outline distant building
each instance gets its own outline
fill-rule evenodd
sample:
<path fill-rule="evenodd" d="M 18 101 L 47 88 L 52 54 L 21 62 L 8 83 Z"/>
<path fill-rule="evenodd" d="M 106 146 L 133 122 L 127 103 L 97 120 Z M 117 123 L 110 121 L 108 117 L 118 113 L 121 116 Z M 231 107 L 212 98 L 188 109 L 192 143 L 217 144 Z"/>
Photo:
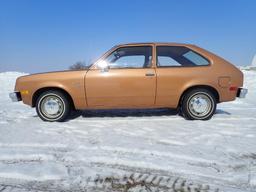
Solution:
<path fill-rule="evenodd" d="M 256 53 L 252 61 L 251 67 L 256 67 Z"/>

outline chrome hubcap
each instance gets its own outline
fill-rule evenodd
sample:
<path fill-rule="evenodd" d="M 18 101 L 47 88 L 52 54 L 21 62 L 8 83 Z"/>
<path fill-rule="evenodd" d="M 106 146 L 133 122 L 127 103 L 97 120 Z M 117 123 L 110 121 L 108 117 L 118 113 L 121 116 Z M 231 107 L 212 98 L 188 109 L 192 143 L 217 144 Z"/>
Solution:
<path fill-rule="evenodd" d="M 55 118 L 62 114 L 63 112 L 63 104 L 62 100 L 55 96 L 46 96 L 42 101 L 41 106 L 41 110 L 43 114 L 47 117 L 51 118 Z"/>
<path fill-rule="evenodd" d="M 195 116 L 202 117 L 206 115 L 211 111 L 212 105 L 211 101 L 209 97 L 203 94 L 197 94 L 190 99 L 189 104 L 189 109 L 191 113 Z"/>

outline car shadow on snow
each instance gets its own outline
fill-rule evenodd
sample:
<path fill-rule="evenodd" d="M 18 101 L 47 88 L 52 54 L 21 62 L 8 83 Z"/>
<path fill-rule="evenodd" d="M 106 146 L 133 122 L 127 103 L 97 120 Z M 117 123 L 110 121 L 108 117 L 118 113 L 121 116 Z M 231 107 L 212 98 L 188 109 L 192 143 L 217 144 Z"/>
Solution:
<path fill-rule="evenodd" d="M 161 116 L 166 116 L 177 115 L 178 113 L 178 111 L 174 109 L 111 109 L 107 110 L 103 109 L 105 110 L 81 110 L 72 112 L 69 119 L 70 120 L 80 117 L 88 118 L 101 117 L 142 117 Z"/>
<path fill-rule="evenodd" d="M 222 114 L 226 115 L 230 115 L 232 114 L 228 112 L 221 109 L 216 109 L 215 115 L 216 114 Z"/>
<path fill-rule="evenodd" d="M 86 118 L 105 117 L 139 117 L 166 116 L 172 116 L 177 115 L 179 114 L 178 110 L 174 109 L 103 109 L 100 109 L 96 110 L 81 110 L 73 111 L 70 116 L 68 120 L 72 120 L 77 118 L 80 117 Z M 228 112 L 221 109 L 217 109 L 215 113 L 216 114 L 230 115 L 232 114 Z"/>

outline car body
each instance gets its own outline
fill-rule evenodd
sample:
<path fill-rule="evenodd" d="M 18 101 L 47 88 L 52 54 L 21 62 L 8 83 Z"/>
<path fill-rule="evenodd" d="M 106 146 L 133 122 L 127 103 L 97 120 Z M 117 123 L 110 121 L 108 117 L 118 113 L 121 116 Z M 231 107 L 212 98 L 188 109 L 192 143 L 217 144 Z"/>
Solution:
<path fill-rule="evenodd" d="M 67 98 L 70 108 L 79 109 L 96 109 L 137 108 L 180 108 L 185 95 L 196 89 L 206 90 L 213 96 L 215 104 L 234 100 L 238 97 L 244 97 L 248 91 L 242 88 L 243 84 L 243 73 L 232 64 L 218 56 L 197 46 L 189 44 L 167 43 L 132 43 L 115 46 L 107 52 L 86 70 L 53 72 L 29 75 L 20 77 L 16 80 L 15 92 L 9 95 L 15 101 L 22 100 L 24 104 L 30 105 L 32 107 L 37 107 L 38 97 L 49 90 L 60 92 Z M 201 103 L 199 107 L 206 102 L 197 98 L 197 103 Z M 208 117 L 198 118 L 188 118 L 191 119 L 209 119 L 212 115 Z M 51 102 L 47 102 L 43 104 L 50 106 Z M 42 119 L 51 121 L 51 118 L 47 119 Z M 52 121 L 60 120 L 55 118 Z M 40 106 L 38 108 L 40 112 Z"/>

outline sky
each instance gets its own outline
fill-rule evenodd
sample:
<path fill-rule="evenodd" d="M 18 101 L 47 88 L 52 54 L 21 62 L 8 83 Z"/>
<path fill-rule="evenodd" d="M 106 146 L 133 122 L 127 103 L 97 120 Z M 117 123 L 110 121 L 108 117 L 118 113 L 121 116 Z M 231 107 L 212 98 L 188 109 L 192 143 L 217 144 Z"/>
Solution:
<path fill-rule="evenodd" d="M 188 43 L 195 44 L 217 54 L 236 65 L 249 65 L 252 61 L 253 57 L 256 53 L 256 0 L 148 0 L 131 0 L 127 1 L 113 0 L 19 0 L 0 0 L 0 72 L 7 71 L 17 71 L 31 73 L 46 71 L 61 70 L 69 69 L 68 67 L 78 61 L 82 61 L 89 63 L 95 60 L 102 54 L 112 47 L 117 44 L 133 42 L 169 42 Z"/>

